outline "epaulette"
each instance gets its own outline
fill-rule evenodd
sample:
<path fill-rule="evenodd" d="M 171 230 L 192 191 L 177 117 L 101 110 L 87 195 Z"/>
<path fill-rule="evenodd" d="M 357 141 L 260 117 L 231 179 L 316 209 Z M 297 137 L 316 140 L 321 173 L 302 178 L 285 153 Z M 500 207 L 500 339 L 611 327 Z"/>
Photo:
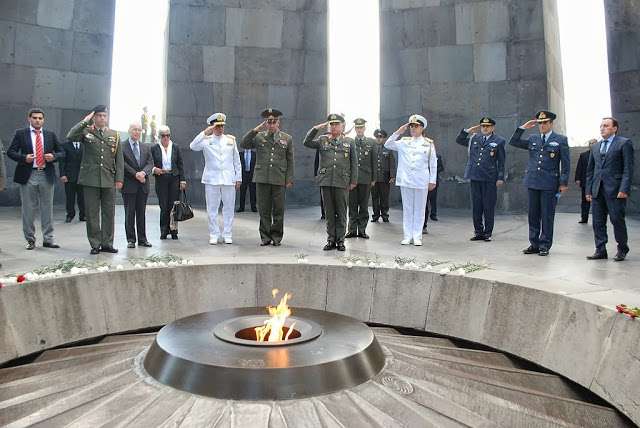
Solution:
<path fill-rule="evenodd" d="M 413 138 L 410 136 L 405 136 L 401 138 L 404 140 L 410 140 Z"/>
<path fill-rule="evenodd" d="M 427 142 L 432 143 L 434 143 L 434 140 L 429 138 L 430 137 L 426 137 L 426 135 L 424 138 Z"/>
<path fill-rule="evenodd" d="M 225 134 L 226 136 L 234 140 L 237 138 L 233 135 L 229 134 Z"/>

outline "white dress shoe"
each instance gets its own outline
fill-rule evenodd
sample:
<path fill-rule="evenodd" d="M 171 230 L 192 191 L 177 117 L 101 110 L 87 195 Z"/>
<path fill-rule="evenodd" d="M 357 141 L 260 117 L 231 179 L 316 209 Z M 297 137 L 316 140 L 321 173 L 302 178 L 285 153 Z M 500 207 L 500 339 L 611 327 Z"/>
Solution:
<path fill-rule="evenodd" d="M 401 241 L 401 245 L 409 245 L 411 244 L 411 240 L 409 239 L 405 239 Z"/>
<path fill-rule="evenodd" d="M 414 246 L 422 246 L 422 244 L 421 240 L 414 240 Z"/>
<path fill-rule="evenodd" d="M 224 239 L 224 243 L 227 244 L 232 244 L 233 240 L 232 242 L 232 238 L 225 237 Z"/>
<path fill-rule="evenodd" d="M 217 245 L 218 241 L 218 237 L 214 237 L 210 238 L 210 242 L 209 240 L 210 245 Z"/>

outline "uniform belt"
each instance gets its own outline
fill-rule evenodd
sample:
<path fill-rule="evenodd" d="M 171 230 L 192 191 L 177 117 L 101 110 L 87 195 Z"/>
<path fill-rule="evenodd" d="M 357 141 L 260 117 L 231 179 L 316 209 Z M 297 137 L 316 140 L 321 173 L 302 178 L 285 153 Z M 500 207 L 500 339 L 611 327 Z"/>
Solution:
<path fill-rule="evenodd" d="M 170 170 L 161 170 L 165 173 L 169 173 L 172 171 Z"/>
<path fill-rule="evenodd" d="M 32 168 L 36 171 L 44 171 L 45 169 L 45 167 L 35 167 L 37 168 Z"/>

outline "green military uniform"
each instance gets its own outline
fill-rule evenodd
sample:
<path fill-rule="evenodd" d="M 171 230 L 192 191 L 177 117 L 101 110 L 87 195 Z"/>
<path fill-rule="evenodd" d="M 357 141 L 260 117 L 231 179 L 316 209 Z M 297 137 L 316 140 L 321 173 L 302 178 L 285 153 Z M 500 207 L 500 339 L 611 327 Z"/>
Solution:
<path fill-rule="evenodd" d="M 7 187 L 7 179 L 6 168 L 4 160 L 3 149 L 3 144 L 1 138 L 0 140 L 0 189 L 3 189 Z"/>
<path fill-rule="evenodd" d="M 368 207 L 371 190 L 371 182 L 376 182 L 377 168 L 376 143 L 374 139 L 362 136 L 354 138 L 358 161 L 358 175 L 357 186 L 349 192 L 349 224 L 347 237 L 353 237 L 357 236 L 369 238 L 365 231 L 369 219 Z M 357 119 L 353 122 L 358 126 L 364 126 L 364 119 Z"/>
<path fill-rule="evenodd" d="M 286 183 L 292 183 L 294 179 L 294 153 L 293 138 L 288 134 L 279 130 L 273 135 L 268 130 L 257 132 L 252 129 L 243 136 L 241 147 L 246 150 L 255 149 L 256 155 L 256 162 L 253 177 L 253 181 L 257 186 L 258 209 L 260 218 L 259 231 L 262 243 L 266 245 L 272 241 L 275 246 L 279 245 L 283 235 L 283 229 L 285 205 L 285 189 Z M 274 109 L 267 109 L 262 116 L 266 118 L 277 119 L 282 113 Z M 270 116 L 264 116 L 267 111 L 271 110 Z"/>
<path fill-rule="evenodd" d="M 149 127 L 149 117 L 146 110 L 146 106 L 143 110 L 143 114 L 141 116 L 141 124 L 142 130 L 141 141 L 144 143 L 148 142 L 146 140 L 147 134 Z"/>
<path fill-rule="evenodd" d="M 358 170 L 356 146 L 351 138 L 340 137 L 336 139 L 323 135 L 315 140 L 318 130 L 312 128 L 307 134 L 304 141 L 304 146 L 314 149 L 319 149 L 319 166 L 316 181 L 321 190 L 325 209 L 328 240 L 329 243 L 339 244 L 343 243 L 346 229 L 346 220 L 349 185 L 358 183 Z M 341 116 L 331 114 L 328 121 L 335 116 Z"/>
<path fill-rule="evenodd" d="M 115 182 L 124 182 L 124 164 L 122 150 L 117 132 L 105 127 L 102 135 L 94 125 L 89 126 L 85 121 L 81 121 L 70 130 L 67 136 L 67 140 L 83 142 L 83 154 L 77 183 L 83 185 L 85 205 L 87 234 L 92 249 L 113 248 L 114 230 L 115 200 Z"/>
<path fill-rule="evenodd" d="M 396 157 L 394 152 L 384 147 L 384 140 L 381 144 L 377 144 L 376 149 L 377 162 L 376 170 L 377 174 L 376 183 L 371 190 L 373 212 L 371 221 L 376 222 L 381 216 L 384 222 L 388 222 L 389 216 L 389 206 L 390 180 L 395 179 L 397 167 Z M 380 130 L 376 130 L 374 136 L 382 135 L 386 140 L 387 135 L 386 131 Z"/>

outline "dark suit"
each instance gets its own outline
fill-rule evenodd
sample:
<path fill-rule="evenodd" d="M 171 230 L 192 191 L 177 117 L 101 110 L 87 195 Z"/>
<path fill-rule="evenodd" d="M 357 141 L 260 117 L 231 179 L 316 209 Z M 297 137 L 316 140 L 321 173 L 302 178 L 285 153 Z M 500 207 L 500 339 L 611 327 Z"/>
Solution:
<path fill-rule="evenodd" d="M 145 215 L 149 189 L 149 180 L 151 176 L 151 171 L 153 167 L 153 159 L 151 155 L 151 147 L 147 144 L 138 142 L 140 158 L 140 163 L 136 159 L 131 144 L 131 139 L 127 139 L 122 146 L 124 165 L 124 179 L 121 191 L 123 199 L 125 214 L 125 226 L 126 236 L 128 243 L 136 243 L 136 229 L 138 243 L 148 243 L 146 235 L 146 219 Z M 145 173 L 145 182 L 141 183 L 135 176 L 139 172 Z"/>
<path fill-rule="evenodd" d="M 253 178 L 256 162 L 256 153 L 252 150 L 248 150 L 250 157 L 249 166 L 250 168 L 247 172 L 246 167 L 245 150 L 239 152 L 239 154 L 242 166 L 242 183 L 240 188 L 239 211 L 244 211 L 245 207 L 246 192 L 249 190 L 250 198 L 250 203 L 252 211 L 256 211 L 256 183 L 253 182 Z"/>
<path fill-rule="evenodd" d="M 26 162 L 27 154 L 34 154 L 31 134 L 33 128 L 27 127 L 16 131 L 11 144 L 7 152 L 7 156 L 18 163 L 14 173 L 14 182 L 20 184 L 20 191 L 22 203 L 23 225 L 23 231 L 26 241 L 35 244 L 35 233 L 34 220 L 36 208 L 39 204 L 40 209 L 41 227 L 44 243 L 53 243 L 53 235 L 52 216 L 54 187 L 56 179 L 55 167 L 52 162 L 46 162 L 42 168 L 35 167 L 36 159 L 31 163 Z M 43 154 L 52 153 L 54 157 L 54 163 L 64 158 L 65 154 L 55 133 L 42 129 L 43 149 Z"/>
<path fill-rule="evenodd" d="M 581 221 L 586 222 L 588 221 L 589 212 L 590 206 L 590 202 L 586 198 L 586 176 L 590 151 L 591 150 L 586 151 L 581 153 L 576 167 L 575 176 L 575 182 L 580 181 L 581 193 Z"/>
<path fill-rule="evenodd" d="M 602 142 L 593 145 L 590 151 L 587 172 L 586 194 L 592 196 L 593 218 L 593 226 L 596 249 L 597 254 L 606 252 L 606 245 L 608 241 L 606 220 L 608 214 L 614 229 L 614 234 L 617 244 L 617 252 L 626 255 L 629 250 L 627 243 L 628 239 L 625 218 L 626 198 L 617 198 L 619 192 L 629 194 L 633 177 L 634 163 L 634 152 L 631 140 L 615 135 L 606 153 L 602 153 Z"/>
<path fill-rule="evenodd" d="M 67 142 L 61 145 L 65 153 L 65 158 L 61 160 L 59 165 L 60 171 L 60 177 L 66 177 L 68 181 L 64 183 L 65 187 L 66 207 L 67 216 L 70 220 L 75 217 L 75 210 L 76 196 L 79 210 L 79 219 L 85 220 L 85 212 L 83 186 L 77 183 L 82 157 L 82 144 L 78 143 L 79 147 L 76 149 L 73 142 Z"/>
<path fill-rule="evenodd" d="M 170 230 L 170 216 L 174 201 L 179 200 L 179 190 L 180 182 L 184 182 L 185 178 L 181 153 L 179 147 L 173 143 L 171 157 L 171 171 L 167 173 L 155 175 L 155 188 L 160 208 L 160 226 L 161 238 L 165 237 L 169 234 L 177 236 L 177 230 L 173 231 Z M 162 149 L 161 144 L 156 144 L 151 149 L 151 153 L 153 160 L 153 166 L 159 169 L 163 169 L 162 158 Z"/>
<path fill-rule="evenodd" d="M 531 134 L 528 139 L 520 139 L 525 129 L 518 127 L 509 141 L 510 145 L 529 151 L 529 160 L 523 182 L 528 189 L 529 209 L 528 213 L 529 227 L 529 240 L 533 248 L 549 250 L 553 242 L 553 236 L 555 212 L 557 201 L 556 195 L 561 185 L 567 186 L 570 169 L 570 155 L 567 137 L 552 131 L 544 144 L 542 144 L 541 133 Z"/>
<path fill-rule="evenodd" d="M 424 227 L 427 227 L 428 221 L 430 214 L 433 218 L 437 218 L 437 194 L 440 181 L 440 177 L 439 174 L 444 171 L 444 166 L 441 155 L 437 154 L 437 166 L 436 183 L 436 187 L 432 190 L 428 191 L 427 202 L 425 208 L 425 214 Z M 429 212 L 431 209 L 431 215 Z"/>

